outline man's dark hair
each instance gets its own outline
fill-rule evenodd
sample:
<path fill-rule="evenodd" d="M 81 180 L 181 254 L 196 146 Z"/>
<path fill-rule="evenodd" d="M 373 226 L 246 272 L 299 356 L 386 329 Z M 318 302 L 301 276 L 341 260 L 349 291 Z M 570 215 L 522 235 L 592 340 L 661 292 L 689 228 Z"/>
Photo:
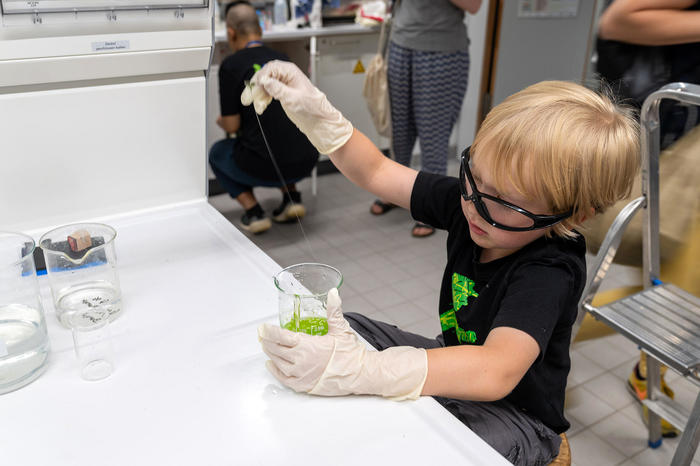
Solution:
<path fill-rule="evenodd" d="M 252 7 L 252 5 L 250 1 L 244 0 L 236 0 L 238 1 L 233 1 L 227 4 L 225 8 L 225 18 L 228 14 L 229 10 L 233 7 L 237 5 L 248 5 Z"/>
<path fill-rule="evenodd" d="M 243 36 L 249 36 L 253 35 L 258 36 L 262 36 L 262 31 L 256 11 L 252 4 L 248 1 L 235 1 L 226 6 L 226 22 L 227 26 Z"/>

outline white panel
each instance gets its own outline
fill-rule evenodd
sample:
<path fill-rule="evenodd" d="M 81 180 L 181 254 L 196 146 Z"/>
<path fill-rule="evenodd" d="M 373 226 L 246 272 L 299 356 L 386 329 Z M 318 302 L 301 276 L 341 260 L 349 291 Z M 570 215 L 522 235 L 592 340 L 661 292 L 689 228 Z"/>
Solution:
<path fill-rule="evenodd" d="M 101 79 L 117 77 L 136 76 L 194 71 L 207 69 L 211 49 L 207 47 L 187 49 L 93 55 L 0 61 L 0 87 Z"/>
<path fill-rule="evenodd" d="M 201 77 L 0 95 L 0 143 L 2 147 L 0 181 L 0 229 L 24 230 L 204 197 L 205 193 L 205 78 Z"/>
<path fill-rule="evenodd" d="M 0 60 L 71 56 L 76 55 L 95 55 L 93 44 L 110 41 L 126 43 L 129 48 L 122 50 L 101 52 L 106 54 L 128 52 L 155 50 L 168 50 L 192 47 L 210 47 L 212 43 L 211 30 L 172 31 L 146 32 L 110 33 L 56 37 L 47 38 L 40 35 L 46 30 L 38 29 L 34 38 L 24 38 L 12 39 L 0 37 Z M 53 32 L 57 32 L 54 27 Z"/>
<path fill-rule="evenodd" d="M 316 81 L 319 88 L 327 95 L 329 99 L 346 117 L 376 145 L 380 148 L 388 148 L 389 140 L 378 135 L 368 112 L 366 103 L 361 94 L 366 73 L 352 73 L 359 59 L 365 68 L 376 53 L 379 33 L 376 31 L 368 34 L 345 35 L 318 38 L 319 58 Z"/>
<path fill-rule="evenodd" d="M 226 137 L 226 133 L 215 123 L 220 114 L 219 83 L 218 77 L 219 65 L 212 64 L 208 77 L 207 114 L 208 127 L 207 128 L 207 151 L 211 148 L 214 143 Z"/>

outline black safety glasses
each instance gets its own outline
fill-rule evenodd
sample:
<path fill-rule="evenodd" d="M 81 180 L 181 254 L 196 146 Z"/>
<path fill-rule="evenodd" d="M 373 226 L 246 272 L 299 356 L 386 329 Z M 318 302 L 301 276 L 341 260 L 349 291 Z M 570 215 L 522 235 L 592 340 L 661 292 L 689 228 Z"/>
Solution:
<path fill-rule="evenodd" d="M 510 231 L 529 231 L 549 227 L 571 216 L 573 209 L 561 214 L 549 215 L 540 215 L 534 214 L 520 207 L 493 196 L 479 192 L 470 169 L 470 147 L 466 147 L 461 156 L 460 183 L 461 195 L 465 201 L 471 201 L 482 218 L 491 225 L 499 229 Z"/>

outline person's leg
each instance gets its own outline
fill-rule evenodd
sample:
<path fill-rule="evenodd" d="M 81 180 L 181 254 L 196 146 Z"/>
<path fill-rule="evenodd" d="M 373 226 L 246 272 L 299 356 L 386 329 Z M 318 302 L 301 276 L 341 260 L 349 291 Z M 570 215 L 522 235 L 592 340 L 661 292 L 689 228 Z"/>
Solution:
<path fill-rule="evenodd" d="M 236 172 L 235 163 L 233 162 L 235 139 L 223 139 L 215 143 L 211 148 L 208 157 L 209 163 L 217 179 L 232 198 L 236 199 L 244 192 L 248 191 L 252 193 L 252 187 L 236 180 Z M 252 206 L 241 205 L 245 208 L 249 208 Z"/>
<path fill-rule="evenodd" d="M 640 351 L 640 358 L 633 368 L 627 380 L 627 386 L 628 390 L 636 400 L 641 403 L 647 396 L 647 384 L 646 380 L 647 374 L 647 369 L 646 354 Z M 661 430 L 663 438 L 674 438 L 678 436 L 679 432 L 676 428 L 665 419 L 661 418 Z M 662 393 L 672 399 L 674 399 L 674 392 L 668 385 L 665 380 L 666 366 L 661 365 L 660 370 L 660 384 Z M 648 407 L 641 405 L 642 417 L 645 423 L 648 424 Z"/>
<path fill-rule="evenodd" d="M 231 139 L 224 139 L 214 144 L 210 150 L 209 157 L 209 162 L 218 180 L 231 197 L 237 200 L 245 211 L 241 218 L 239 225 L 242 229 L 257 234 L 267 230 L 272 226 L 269 218 L 265 217 L 264 212 L 254 196 L 252 186 L 256 185 L 255 180 L 244 173 L 236 166 L 233 156 L 235 140 Z"/>
<path fill-rule="evenodd" d="M 259 203 L 258 202 L 253 193 L 252 189 L 249 191 L 244 191 L 235 198 L 241 205 L 245 210 L 249 210 Z"/>
<path fill-rule="evenodd" d="M 445 53 L 441 52 L 424 52 L 416 51 L 412 63 L 412 75 L 415 122 L 421 149 L 422 170 L 432 173 L 446 174 L 446 169 L 450 135 L 461 109 L 468 82 L 469 62 L 469 54 L 465 51 Z M 434 233 L 434 227 L 421 223 L 416 223 L 412 230 L 412 236 L 425 237 Z"/>
<path fill-rule="evenodd" d="M 469 53 L 464 51 L 446 53 L 438 52 L 415 52 L 412 71 L 414 109 L 416 126 L 421 149 L 422 169 L 431 173 L 446 174 L 446 168 L 450 135 L 461 109 L 468 82 L 469 62 Z"/>
<path fill-rule="evenodd" d="M 411 81 L 411 70 L 412 50 L 390 43 L 389 47 L 387 69 L 387 76 L 390 105 L 392 132 L 392 151 L 397 162 L 406 166 L 410 165 L 411 157 L 417 134 L 413 115 Z M 394 205 L 379 199 L 371 205 L 371 213 L 375 215 L 381 215 L 392 209 Z"/>
<path fill-rule="evenodd" d="M 394 44 L 390 43 L 387 72 L 391 114 L 392 134 L 392 146 L 396 162 L 409 167 L 411 159 L 412 151 L 417 136 L 413 104 L 414 102 L 413 87 L 411 70 L 414 51 Z"/>
<path fill-rule="evenodd" d="M 439 397 L 433 397 L 443 406 L 481 438 L 514 465 L 548 465 L 558 454 L 561 441 L 561 437 L 538 420 L 528 415 L 507 401 L 483 402 L 459 400 Z"/>
<path fill-rule="evenodd" d="M 295 183 L 291 183 L 280 187 L 282 194 L 282 202 L 273 212 L 273 220 L 279 223 L 285 223 L 299 220 L 305 216 L 306 210 L 301 201 L 301 194 L 297 189 Z"/>
<path fill-rule="evenodd" d="M 393 325 L 372 319 L 357 313 L 348 312 L 343 314 L 352 328 L 377 350 L 382 350 L 390 347 L 399 346 L 410 346 L 429 349 L 443 346 L 438 339 L 427 338 L 423 336 L 404 331 Z"/>

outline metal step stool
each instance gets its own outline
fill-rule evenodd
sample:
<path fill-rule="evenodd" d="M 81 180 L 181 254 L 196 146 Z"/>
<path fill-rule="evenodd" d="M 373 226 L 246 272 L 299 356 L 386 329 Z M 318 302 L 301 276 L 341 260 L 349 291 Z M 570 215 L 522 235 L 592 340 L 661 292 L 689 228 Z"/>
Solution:
<path fill-rule="evenodd" d="M 700 106 L 700 86 L 682 83 L 672 83 L 651 94 L 641 108 L 642 196 L 632 201 L 620 212 L 608 231 L 588 275 L 588 279 L 579 306 L 579 317 L 573 331 L 575 335 L 587 311 L 637 344 L 648 354 L 647 363 L 647 399 L 642 402 L 649 408 L 649 445 L 654 448 L 662 444 L 660 419 L 663 418 L 683 432 L 671 464 L 675 466 L 690 465 L 700 440 L 700 394 L 689 414 L 685 409 L 662 393 L 660 387 L 659 362 L 700 385 L 700 299 L 673 285 L 660 282 L 659 234 L 659 105 L 662 99 L 671 99 L 683 103 Z M 644 215 L 643 244 L 643 291 L 598 308 L 591 303 L 615 255 L 625 229 L 632 218 L 641 209 Z"/>

